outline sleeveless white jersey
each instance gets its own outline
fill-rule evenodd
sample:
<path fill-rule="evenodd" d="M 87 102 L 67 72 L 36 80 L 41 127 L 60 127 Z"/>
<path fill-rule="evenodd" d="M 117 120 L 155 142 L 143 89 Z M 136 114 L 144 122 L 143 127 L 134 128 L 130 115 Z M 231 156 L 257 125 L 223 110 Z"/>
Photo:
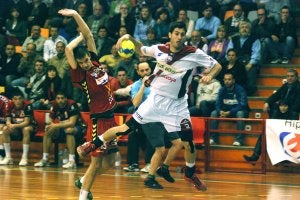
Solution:
<path fill-rule="evenodd" d="M 197 73 L 197 74 L 201 74 L 204 69 L 210 69 L 218 62 L 206 54 L 201 50 L 195 48 L 191 46 L 184 46 L 180 52 L 174 53 L 170 53 L 170 48 L 168 44 L 160 44 L 149 47 L 144 46 L 140 48 L 144 55 L 152 57 L 156 59 L 157 63 L 153 73 L 155 76 L 151 83 L 151 90 L 160 95 L 175 99 L 182 98 L 187 92 L 187 90 L 192 80 L 192 76 Z M 196 71 L 200 68 L 200 73 Z"/>

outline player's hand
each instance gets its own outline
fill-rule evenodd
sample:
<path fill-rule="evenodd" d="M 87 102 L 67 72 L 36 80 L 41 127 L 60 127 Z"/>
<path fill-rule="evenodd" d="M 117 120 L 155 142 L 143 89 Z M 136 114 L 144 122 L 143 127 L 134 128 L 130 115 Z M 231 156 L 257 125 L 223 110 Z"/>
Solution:
<path fill-rule="evenodd" d="M 205 84 L 211 83 L 209 82 L 212 80 L 212 76 L 208 75 L 205 75 L 201 77 L 203 78 L 200 79 L 200 83 L 201 82 Z"/>
<path fill-rule="evenodd" d="M 64 16 L 69 16 L 70 17 L 75 15 L 76 13 L 77 15 L 77 11 L 72 9 L 62 9 L 58 11 L 58 13 Z"/>
<path fill-rule="evenodd" d="M 125 35 L 118 39 L 117 43 L 116 44 L 116 48 L 119 49 L 120 49 L 121 45 L 124 40 L 130 40 L 130 38 L 131 38 L 129 34 L 125 34 Z"/>

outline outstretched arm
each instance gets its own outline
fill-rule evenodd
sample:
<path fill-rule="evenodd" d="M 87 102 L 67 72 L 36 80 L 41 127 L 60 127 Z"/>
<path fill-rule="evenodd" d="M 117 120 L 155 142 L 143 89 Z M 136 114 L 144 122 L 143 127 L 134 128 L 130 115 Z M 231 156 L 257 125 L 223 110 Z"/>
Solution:
<path fill-rule="evenodd" d="M 116 44 L 116 48 L 119 49 L 120 49 L 122 41 L 125 40 L 130 40 L 134 43 L 135 47 L 135 52 L 139 54 L 140 55 L 144 55 L 141 50 L 141 47 L 144 45 L 139 41 L 135 39 L 135 38 L 128 34 L 126 34 L 120 38 L 119 39 Z"/>
<path fill-rule="evenodd" d="M 80 33 L 80 35 L 74 39 L 66 46 L 65 51 L 66 56 L 69 64 L 71 68 L 75 70 L 77 67 L 77 63 L 73 52 L 74 48 L 76 48 L 83 39 L 84 39 L 82 33 Z"/>
<path fill-rule="evenodd" d="M 93 36 L 90 30 L 87 25 L 82 18 L 77 12 L 77 11 L 70 9 L 62 9 L 58 11 L 58 13 L 64 16 L 66 16 L 73 17 L 77 24 L 81 33 L 83 34 L 83 36 L 87 43 L 88 50 L 97 54 L 96 46 L 94 41 Z"/>

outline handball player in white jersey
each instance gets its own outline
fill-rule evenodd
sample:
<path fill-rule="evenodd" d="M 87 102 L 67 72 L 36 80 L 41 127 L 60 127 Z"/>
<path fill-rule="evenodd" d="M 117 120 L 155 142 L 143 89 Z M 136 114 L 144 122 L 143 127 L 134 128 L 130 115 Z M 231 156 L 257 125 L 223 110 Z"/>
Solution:
<path fill-rule="evenodd" d="M 202 76 L 201 81 L 208 83 L 218 74 L 221 69 L 221 65 L 211 57 L 206 54 L 201 50 L 193 47 L 184 45 L 186 29 L 185 23 L 179 22 L 175 22 L 170 25 L 169 34 L 170 42 L 166 44 L 160 44 L 147 47 L 127 34 L 121 37 L 117 43 L 117 49 L 124 40 L 131 40 L 135 45 L 135 50 L 138 54 L 148 56 L 154 57 L 157 63 L 153 73 L 145 82 L 146 85 L 151 87 L 151 92 L 147 99 L 142 103 L 129 121 L 122 125 L 110 129 L 93 141 L 85 143 L 77 148 L 79 155 L 84 156 L 107 141 L 109 141 L 117 136 L 126 134 L 132 130 L 136 126 L 141 125 L 150 142 L 155 148 L 155 152 L 151 160 L 149 175 L 145 181 L 145 186 L 150 188 L 159 189 L 163 188 L 155 179 L 155 172 L 170 182 L 176 181 L 170 175 L 168 168 L 169 164 L 175 157 L 183 145 L 185 149 L 184 157 L 186 162 L 185 173 L 185 178 L 193 183 L 198 190 L 206 190 L 206 185 L 195 175 L 195 164 L 196 156 L 191 123 L 187 100 L 187 91 L 198 66 L 210 72 Z M 164 150 L 164 136 L 166 135 L 173 145 L 170 149 L 166 158 L 162 166 L 158 168 L 162 158 Z"/>

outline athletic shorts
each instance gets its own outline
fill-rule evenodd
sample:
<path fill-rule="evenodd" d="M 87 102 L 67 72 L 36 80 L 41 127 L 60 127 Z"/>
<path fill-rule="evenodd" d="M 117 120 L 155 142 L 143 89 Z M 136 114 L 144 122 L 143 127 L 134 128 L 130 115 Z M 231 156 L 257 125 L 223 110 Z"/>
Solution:
<path fill-rule="evenodd" d="M 158 122 L 154 122 L 152 123 L 142 124 L 141 126 L 143 130 L 143 131 L 147 138 L 149 142 L 153 148 L 165 146 L 168 142 L 168 141 L 172 141 L 179 138 L 177 132 L 172 132 L 168 133 L 162 124 Z"/>
<path fill-rule="evenodd" d="M 117 125 L 114 118 L 107 118 L 95 119 L 96 118 L 92 119 L 92 139 L 94 140 L 97 136 L 101 135 L 107 130 L 113 127 L 117 126 Z M 96 157 L 102 156 L 117 152 L 118 150 L 117 142 L 116 139 L 113 140 L 104 144 L 100 147 L 98 148 L 94 151 L 90 153 L 91 156 Z"/>
<path fill-rule="evenodd" d="M 184 131 L 192 128 L 191 123 L 187 100 L 187 94 L 185 97 L 178 99 L 174 99 L 162 96 L 151 91 L 151 92 L 147 99 L 140 105 L 138 109 L 133 115 L 134 119 L 140 124 L 144 124 L 154 122 L 158 122 L 162 123 L 168 133 L 180 131 Z"/>

